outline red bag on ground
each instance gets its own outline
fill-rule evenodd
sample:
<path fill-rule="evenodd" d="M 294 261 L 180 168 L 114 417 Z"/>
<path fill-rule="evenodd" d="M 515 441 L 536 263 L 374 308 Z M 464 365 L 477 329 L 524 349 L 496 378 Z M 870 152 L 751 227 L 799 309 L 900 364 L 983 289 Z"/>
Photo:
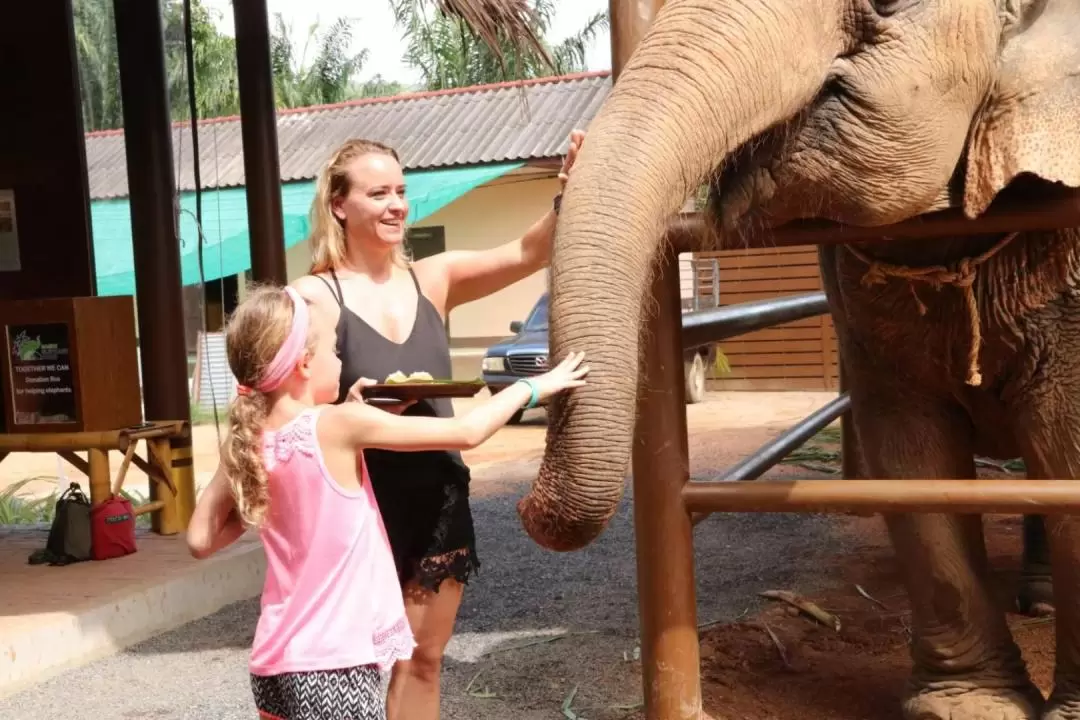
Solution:
<path fill-rule="evenodd" d="M 91 530 L 92 556 L 94 560 L 103 560 L 122 556 L 136 552 L 135 533 L 135 516 L 130 501 L 119 495 L 113 495 L 110 499 L 91 509 Z"/>

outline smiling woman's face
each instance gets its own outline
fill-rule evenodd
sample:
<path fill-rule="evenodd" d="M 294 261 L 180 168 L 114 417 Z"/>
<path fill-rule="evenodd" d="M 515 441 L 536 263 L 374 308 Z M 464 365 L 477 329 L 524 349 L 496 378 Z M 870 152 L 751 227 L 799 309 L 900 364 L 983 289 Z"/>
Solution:
<path fill-rule="evenodd" d="M 408 206 L 405 196 L 404 175 L 399 163 L 391 156 L 379 153 L 368 153 L 355 159 L 348 168 L 349 192 L 331 203 L 334 215 L 345 224 L 347 237 L 361 241 L 376 242 L 388 247 L 396 246 L 403 242 Z"/>

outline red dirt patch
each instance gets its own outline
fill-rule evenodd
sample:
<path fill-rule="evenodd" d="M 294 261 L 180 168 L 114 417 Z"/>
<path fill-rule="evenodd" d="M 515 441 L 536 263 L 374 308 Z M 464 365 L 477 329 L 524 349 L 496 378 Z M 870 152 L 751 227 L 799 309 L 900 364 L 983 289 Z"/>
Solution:
<path fill-rule="evenodd" d="M 842 620 L 840 633 L 825 627 L 781 603 L 743 622 L 702 632 L 702 677 L 705 709 L 717 720 L 899 720 L 899 698 L 910 669 L 907 641 L 909 607 L 881 518 L 851 518 L 842 524 L 840 533 L 855 547 L 821 573 L 840 579 L 833 590 L 805 597 Z M 995 590 L 1034 679 L 1045 694 L 1051 686 L 1053 667 L 1053 623 L 1016 615 L 1013 604 L 1021 546 L 1021 518 L 1014 516 L 987 516 L 985 523 L 988 551 L 995 578 Z M 766 623 L 784 647 L 785 662 L 766 629 Z M 885 605 L 884 609 L 858 593 L 856 584 Z"/>

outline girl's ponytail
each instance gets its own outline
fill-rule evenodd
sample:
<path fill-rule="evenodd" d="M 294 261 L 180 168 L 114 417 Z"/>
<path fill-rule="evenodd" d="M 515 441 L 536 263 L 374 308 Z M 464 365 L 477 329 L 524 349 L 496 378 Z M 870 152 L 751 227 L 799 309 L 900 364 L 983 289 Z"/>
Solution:
<path fill-rule="evenodd" d="M 228 417 L 229 429 L 223 448 L 222 461 L 235 499 L 238 512 L 243 521 L 252 526 L 261 526 L 269 506 L 269 496 L 262 454 L 262 433 L 268 411 L 267 397 L 262 392 L 240 393 L 230 408 Z"/>
<path fill-rule="evenodd" d="M 293 288 L 258 286 L 249 290 L 247 296 L 230 317 L 226 331 L 226 351 L 230 368 L 239 385 L 238 394 L 229 411 L 229 430 L 222 449 L 221 462 L 228 478 L 240 518 L 249 525 L 258 527 L 265 520 L 270 504 L 267 476 L 262 453 L 263 431 L 270 408 L 268 395 L 285 381 L 304 351 L 313 349 L 315 339 L 309 325 L 307 305 Z"/>

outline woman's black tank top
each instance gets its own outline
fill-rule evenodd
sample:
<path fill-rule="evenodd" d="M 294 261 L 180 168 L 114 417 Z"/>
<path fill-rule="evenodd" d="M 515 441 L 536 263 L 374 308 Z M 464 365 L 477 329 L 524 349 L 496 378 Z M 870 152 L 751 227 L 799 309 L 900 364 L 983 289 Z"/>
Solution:
<path fill-rule="evenodd" d="M 390 374 L 399 371 L 405 374 L 423 371 L 438 379 L 451 378 L 452 366 L 446 329 L 439 312 L 423 293 L 411 267 L 410 271 L 418 296 L 416 315 L 411 333 L 402 344 L 392 342 L 345 306 L 340 283 L 334 271 L 330 271 L 334 286 L 330 288 L 340 306 L 340 316 L 337 325 L 337 349 L 342 362 L 338 403 L 345 401 L 350 388 L 362 376 L 381 382 Z M 441 474 L 446 481 L 468 482 L 468 469 L 458 451 L 401 452 L 371 449 L 363 451 L 374 488 L 383 482 L 400 482 L 399 473 L 434 481 Z M 402 414 L 450 417 L 454 415 L 452 402 L 448 397 L 417 401 Z"/>

